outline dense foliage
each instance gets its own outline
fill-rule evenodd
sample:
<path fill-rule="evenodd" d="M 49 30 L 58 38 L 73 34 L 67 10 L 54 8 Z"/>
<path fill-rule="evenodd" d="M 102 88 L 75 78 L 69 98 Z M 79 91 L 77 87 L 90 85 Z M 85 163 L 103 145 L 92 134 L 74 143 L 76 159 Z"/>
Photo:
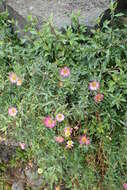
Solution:
<path fill-rule="evenodd" d="M 127 171 L 127 77 L 127 26 L 119 28 L 110 25 L 112 21 L 105 21 L 102 28 L 93 29 L 90 34 L 86 34 L 86 27 L 78 25 L 77 17 L 73 16 L 72 22 L 72 27 L 68 27 L 63 33 L 57 30 L 53 25 L 51 21 L 45 25 L 41 31 L 37 31 L 29 26 L 26 30 L 30 29 L 30 35 L 19 40 L 11 34 L 10 23 L 7 19 L 6 14 L 1 14 L 0 21 L 0 124 L 1 138 L 10 139 L 22 143 L 21 147 L 24 151 L 17 150 L 17 158 L 12 162 L 16 164 L 16 160 L 27 163 L 32 160 L 40 170 L 45 180 L 43 187 L 48 184 L 49 189 L 54 189 L 54 185 L 64 184 L 65 187 L 70 189 L 93 190 L 99 189 L 118 190 L 122 189 L 122 185 L 127 181 L 126 175 Z M 56 116 L 61 113 L 63 118 L 61 122 Z M 66 135 L 67 127 L 70 127 L 68 135 Z M 62 69 L 64 69 L 62 76 Z M 83 141 L 82 137 L 85 137 Z"/>

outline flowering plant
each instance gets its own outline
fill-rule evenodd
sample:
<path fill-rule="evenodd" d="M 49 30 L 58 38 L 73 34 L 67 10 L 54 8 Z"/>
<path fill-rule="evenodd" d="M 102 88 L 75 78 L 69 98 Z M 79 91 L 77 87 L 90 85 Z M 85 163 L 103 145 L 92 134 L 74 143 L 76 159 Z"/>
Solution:
<path fill-rule="evenodd" d="M 21 149 L 26 152 L 26 163 L 31 160 L 38 165 L 38 171 L 39 175 L 43 174 L 45 181 L 45 187 L 48 183 L 50 189 L 53 189 L 54 185 L 62 184 L 71 189 L 121 189 L 122 187 L 126 188 L 126 180 L 125 175 L 127 171 L 127 148 L 126 144 L 127 124 L 127 49 L 126 41 L 127 27 L 118 28 L 109 26 L 110 22 L 105 22 L 102 29 L 94 29 L 90 35 L 84 35 L 86 28 L 78 25 L 74 22 L 74 28 L 69 26 L 63 34 L 52 26 L 51 21 L 45 25 L 42 31 L 39 32 L 33 31 L 36 35 L 31 37 L 28 43 L 24 44 L 24 38 L 20 42 L 15 39 L 10 35 L 7 39 L 7 34 L 2 31 L 5 28 L 1 27 L 1 32 L 3 36 L 1 40 L 0 59 L 0 120 L 1 124 L 0 129 L 1 133 L 9 138 L 19 142 Z"/>

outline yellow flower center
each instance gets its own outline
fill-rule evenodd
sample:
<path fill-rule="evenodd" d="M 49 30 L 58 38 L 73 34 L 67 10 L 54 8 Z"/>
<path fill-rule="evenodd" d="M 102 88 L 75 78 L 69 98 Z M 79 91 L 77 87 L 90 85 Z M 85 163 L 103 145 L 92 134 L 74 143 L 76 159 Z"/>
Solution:
<path fill-rule="evenodd" d="M 68 141 L 67 145 L 68 143 L 68 146 L 72 146 L 73 142 L 72 141 Z"/>
<path fill-rule="evenodd" d="M 70 131 L 67 130 L 65 133 L 65 136 L 70 136 Z"/>
<path fill-rule="evenodd" d="M 96 87 L 96 85 L 97 85 L 95 81 L 91 83 L 92 87 Z"/>
<path fill-rule="evenodd" d="M 62 115 L 60 113 L 58 116 L 58 119 L 62 119 Z"/>
<path fill-rule="evenodd" d="M 13 114 L 16 113 L 16 109 L 14 108 L 12 108 L 12 112 Z"/>
<path fill-rule="evenodd" d="M 17 80 L 17 78 L 16 74 L 12 74 L 12 80 Z"/>
<path fill-rule="evenodd" d="M 68 74 L 68 70 L 64 69 L 66 70 L 63 70 L 64 75 L 65 74 Z"/>
<path fill-rule="evenodd" d="M 86 137 L 82 137 L 81 141 L 84 143 L 86 143 L 87 139 Z"/>
<path fill-rule="evenodd" d="M 48 122 L 49 126 L 50 125 L 53 123 L 52 119 L 49 119 Z"/>

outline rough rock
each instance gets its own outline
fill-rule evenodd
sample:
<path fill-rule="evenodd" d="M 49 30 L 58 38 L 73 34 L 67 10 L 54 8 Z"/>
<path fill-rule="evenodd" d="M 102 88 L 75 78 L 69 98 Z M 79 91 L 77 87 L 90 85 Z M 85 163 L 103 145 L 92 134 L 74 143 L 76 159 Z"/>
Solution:
<path fill-rule="evenodd" d="M 7 4 L 6 5 L 6 10 L 7 8 L 9 15 L 9 19 L 11 20 L 12 18 L 15 22 L 16 23 L 18 24 L 15 24 L 13 29 L 15 30 L 13 31 L 19 31 L 22 37 L 24 34 L 23 30 L 25 26 L 27 23 L 26 19 L 22 16 L 18 14 L 18 12 L 10 6 Z"/>
<path fill-rule="evenodd" d="M 67 26 L 71 24 L 71 21 L 70 16 L 72 12 L 76 13 L 76 12 L 80 11 L 80 23 L 82 23 L 90 27 L 90 28 L 94 26 L 96 20 L 101 14 L 105 12 L 102 22 L 106 19 L 110 19 L 110 12 L 106 10 L 109 8 L 110 0 L 77 0 L 35 0 L 4 0 L 2 1 L 6 1 L 6 7 L 9 13 L 9 17 L 14 19 L 15 23 L 18 21 L 18 24 L 14 26 L 14 30 L 17 30 L 21 32 L 19 32 L 19 36 L 23 36 L 24 34 L 23 30 L 25 25 L 27 24 L 27 20 L 26 22 L 27 15 L 31 14 L 32 16 L 37 18 L 38 22 L 37 28 L 40 28 L 43 24 L 43 23 L 47 21 L 52 14 L 54 24 L 60 29 Z M 124 9 L 127 9 L 127 1 L 123 0 L 113 0 L 118 2 L 118 9 L 116 10 L 120 11 Z M 3 3 L 0 7 L 0 11 L 4 9 L 5 11 L 5 3 Z"/>
<path fill-rule="evenodd" d="M 32 190 L 36 190 L 34 189 L 39 190 L 39 187 L 40 189 L 44 181 L 43 176 L 38 174 L 37 170 L 35 170 L 28 168 L 30 169 L 25 169 L 25 174 L 27 182 L 26 180 L 26 182 L 28 186 L 32 188 Z"/>
<path fill-rule="evenodd" d="M 39 26 L 46 21 L 52 14 L 53 16 L 54 24 L 59 28 L 70 24 L 71 23 L 70 18 L 71 13 L 80 11 L 81 14 L 80 19 L 81 22 L 86 24 L 88 25 L 92 25 L 95 23 L 94 22 L 101 13 L 109 7 L 109 0 L 77 0 L 35 0 L 37 1 L 33 0 L 7 0 L 7 4 L 11 7 L 20 15 L 25 18 L 26 18 L 28 14 L 32 14 L 33 16 L 37 17 L 39 22 Z"/>
<path fill-rule="evenodd" d="M 0 141 L 0 163 L 8 163 L 16 154 L 16 150 L 18 146 L 18 144 L 13 142 L 5 141 Z"/>
<path fill-rule="evenodd" d="M 5 2 L 4 1 L 0 1 L 0 12 L 3 12 L 6 8 Z"/>
<path fill-rule="evenodd" d="M 14 28 L 20 31 L 20 35 L 23 36 L 24 34 L 22 31 L 27 22 L 26 21 L 27 15 L 32 15 L 32 16 L 37 18 L 38 22 L 37 28 L 41 28 L 41 27 L 49 18 L 52 14 L 54 24 L 60 29 L 65 27 L 71 24 L 71 20 L 70 17 L 72 13 L 72 12 L 76 13 L 80 10 L 80 18 L 79 16 L 80 23 L 82 23 L 90 27 L 95 25 L 95 22 L 99 15 L 106 10 L 109 6 L 109 4 L 110 0 L 77 0 L 35 0 L 6 0 L 6 7 L 8 10 L 10 18 L 13 18 L 15 21 L 18 20 L 18 25 Z"/>
<path fill-rule="evenodd" d="M 24 190 L 23 184 L 19 181 L 15 182 L 12 184 L 12 190 Z"/>
<path fill-rule="evenodd" d="M 118 13 L 126 13 L 127 9 L 127 1 L 123 0 L 115 0 L 113 1 L 117 2 L 117 7 L 115 11 L 116 15 Z M 102 26 L 104 21 L 106 20 L 110 20 L 111 18 L 110 9 L 109 9 L 105 10 L 105 11 L 101 19 L 101 21 L 100 26 Z M 126 20 L 127 17 L 125 16 L 124 16 L 120 18 L 120 22 L 124 24 L 126 24 L 127 22 L 127 18 Z"/>
<path fill-rule="evenodd" d="M 27 167 L 29 166 L 24 167 L 24 166 L 20 164 L 20 165 L 15 168 L 14 167 L 10 168 L 8 168 L 8 170 L 5 175 L 6 175 L 6 181 L 10 184 L 12 184 L 13 190 L 24 190 L 25 187 L 29 187 L 32 190 L 38 190 L 42 189 L 42 185 L 43 187 L 45 183 L 44 184 L 44 179 L 43 174 L 39 175 L 36 167 Z"/>
<path fill-rule="evenodd" d="M 127 10 L 127 1 L 125 0 L 118 0 L 118 11 L 125 10 Z"/>

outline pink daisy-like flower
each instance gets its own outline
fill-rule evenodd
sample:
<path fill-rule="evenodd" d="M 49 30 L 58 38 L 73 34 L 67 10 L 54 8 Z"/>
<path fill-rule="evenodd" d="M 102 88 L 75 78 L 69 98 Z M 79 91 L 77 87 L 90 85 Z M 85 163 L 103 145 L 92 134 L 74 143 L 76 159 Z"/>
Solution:
<path fill-rule="evenodd" d="M 13 72 L 12 71 L 9 75 L 9 79 L 11 83 L 16 83 L 18 79 L 17 75 Z"/>
<path fill-rule="evenodd" d="M 66 67 L 63 67 L 60 71 L 60 75 L 65 78 L 70 76 L 70 69 L 69 68 L 65 66 Z"/>
<path fill-rule="evenodd" d="M 124 189 L 127 190 L 127 183 L 124 183 L 123 186 Z"/>
<path fill-rule="evenodd" d="M 21 86 L 23 81 L 22 80 L 21 78 L 18 78 L 16 84 L 18 85 L 16 86 Z"/>
<path fill-rule="evenodd" d="M 87 135 L 82 135 L 84 136 L 81 136 L 79 141 L 80 145 L 89 145 L 90 143 L 89 137 L 88 139 L 86 136 Z"/>
<path fill-rule="evenodd" d="M 64 115 L 60 113 L 56 115 L 56 119 L 58 122 L 62 122 L 64 119 Z"/>
<path fill-rule="evenodd" d="M 103 94 L 99 93 L 98 94 L 94 96 L 94 101 L 97 103 L 101 102 L 103 100 L 104 96 Z"/>
<path fill-rule="evenodd" d="M 66 127 L 64 128 L 65 136 L 68 137 L 70 136 L 72 132 L 72 128 L 70 127 Z"/>
<path fill-rule="evenodd" d="M 21 142 L 19 142 L 19 145 L 22 150 L 25 150 L 26 144 Z"/>
<path fill-rule="evenodd" d="M 72 148 L 74 143 L 72 140 L 68 140 L 67 143 L 66 148 Z"/>
<path fill-rule="evenodd" d="M 56 121 L 54 120 L 49 116 L 48 116 L 44 118 L 44 123 L 47 128 L 54 128 L 56 125 Z"/>
<path fill-rule="evenodd" d="M 99 82 L 95 81 L 93 81 L 89 83 L 89 89 L 92 91 L 98 90 L 100 87 L 100 86 Z"/>
<path fill-rule="evenodd" d="M 63 143 L 64 142 L 64 138 L 61 136 L 57 136 L 56 138 L 55 136 L 55 141 L 59 143 Z"/>
<path fill-rule="evenodd" d="M 17 109 L 14 107 L 10 107 L 8 110 L 8 114 L 13 117 L 15 117 L 17 114 Z"/>

